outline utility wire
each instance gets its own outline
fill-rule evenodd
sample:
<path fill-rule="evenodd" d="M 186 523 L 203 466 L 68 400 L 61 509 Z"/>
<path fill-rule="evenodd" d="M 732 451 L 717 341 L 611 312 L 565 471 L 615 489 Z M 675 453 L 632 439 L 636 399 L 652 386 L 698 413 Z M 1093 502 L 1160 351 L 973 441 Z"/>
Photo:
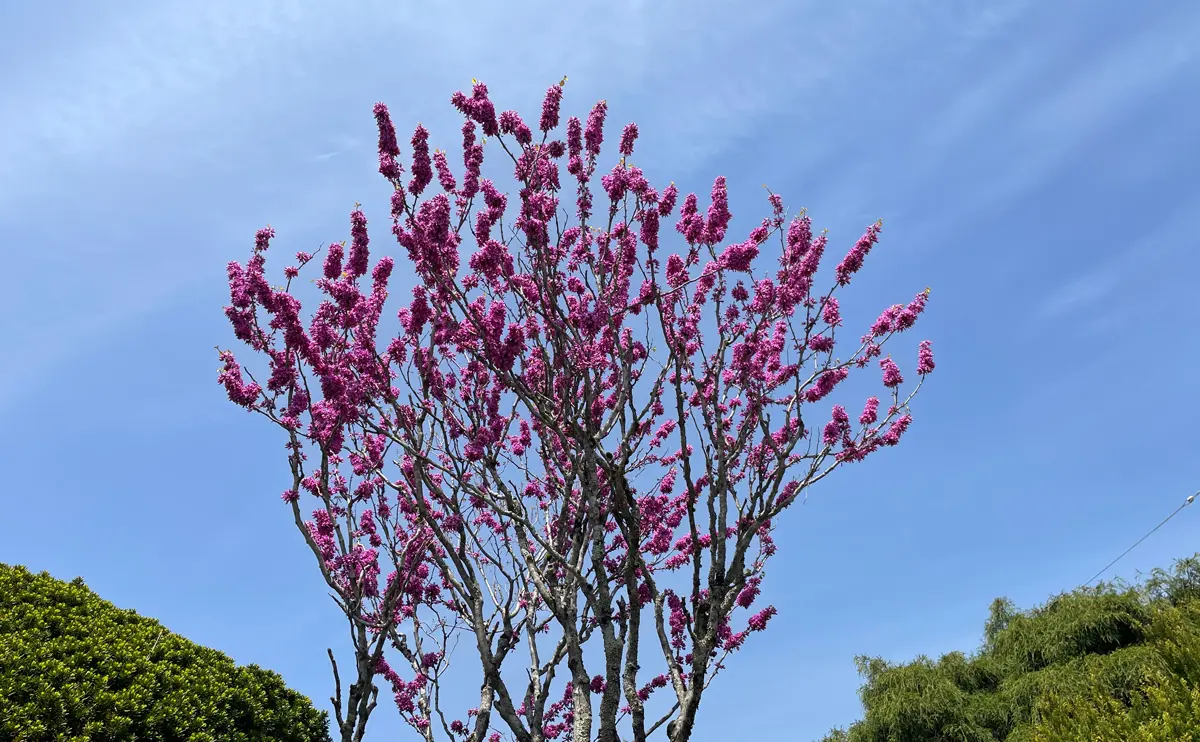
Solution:
<path fill-rule="evenodd" d="M 1200 494 L 1200 490 L 1190 496 L 1174 511 L 1161 522 L 1092 577 L 1085 585 L 1085 587 L 1089 585 L 1102 575 L 1123 558 L 1173 518 L 1186 507 L 1191 504 Z"/>

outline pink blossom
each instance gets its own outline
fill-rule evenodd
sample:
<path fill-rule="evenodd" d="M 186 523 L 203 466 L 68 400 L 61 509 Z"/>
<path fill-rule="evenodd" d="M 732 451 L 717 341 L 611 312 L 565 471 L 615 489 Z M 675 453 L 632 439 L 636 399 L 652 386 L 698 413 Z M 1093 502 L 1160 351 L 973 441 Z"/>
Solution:
<path fill-rule="evenodd" d="M 880 360 L 880 365 L 883 371 L 883 383 L 885 387 L 893 388 L 898 386 L 903 383 L 903 378 L 899 369 L 890 356 Z"/>
<path fill-rule="evenodd" d="M 935 366 L 931 344 L 930 340 L 923 340 L 919 345 L 919 354 L 917 372 L 920 375 L 926 375 L 930 373 L 934 370 Z"/>
<path fill-rule="evenodd" d="M 877 242 L 882 223 L 878 222 L 869 227 L 863 235 L 836 268 L 836 276 L 838 284 L 843 286 L 848 284 L 853 274 L 860 270 L 864 264 L 865 258 L 871 249 Z"/>

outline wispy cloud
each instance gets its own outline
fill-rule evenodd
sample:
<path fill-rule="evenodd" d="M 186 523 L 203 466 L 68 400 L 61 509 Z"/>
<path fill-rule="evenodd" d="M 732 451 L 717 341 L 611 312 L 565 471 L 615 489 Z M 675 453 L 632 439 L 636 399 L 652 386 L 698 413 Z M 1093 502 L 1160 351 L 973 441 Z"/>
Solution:
<path fill-rule="evenodd" d="M 367 87 L 391 104 L 399 121 L 423 120 L 444 143 L 456 117 L 444 99 L 473 75 L 486 78 L 507 102 L 526 110 L 536 107 L 545 85 L 567 72 L 573 108 L 607 95 L 613 105 L 615 128 L 625 116 L 638 119 L 654 159 L 673 174 L 693 168 L 762 126 L 764 119 L 784 110 L 807 139 L 786 154 L 789 173 L 830 170 L 818 193 L 820 202 L 838 204 L 851 219 L 876 218 L 880 162 L 857 156 L 865 124 L 838 116 L 871 115 L 871 93 L 891 58 L 929 45 L 950 59 L 971 59 L 974 47 L 1003 40 L 1030 6 L 1025 0 L 996 5 L 987 13 L 958 14 L 940 3 L 770 6 L 735 7 L 722 3 L 582 3 L 576 7 L 536 1 L 528 12 L 544 12 L 547 24 L 532 26 L 500 6 L 480 2 L 467 11 L 437 4 L 420 12 L 381 0 L 365 0 L 337 12 L 318 2 L 219 1 L 180 8 L 150 5 L 113 13 L 90 34 L 41 48 L 0 105 L 0 115 L 14 124 L 0 144 L 0 155 L 9 163 L 0 179 L 10 207 L 0 198 L 0 213 L 37 220 L 36 198 L 90 172 L 119 182 L 123 171 L 160 167 L 158 192 L 182 178 L 229 190 L 235 176 L 248 188 L 269 178 L 238 167 L 249 131 L 312 118 L 313 124 L 288 123 L 298 159 L 325 166 L 350 154 L 361 157 L 366 129 L 330 128 L 318 107 L 339 85 Z M 931 71 L 915 94 L 937 103 L 932 110 L 910 110 L 896 125 L 913 136 L 892 160 L 896 209 L 960 176 L 973 152 L 996 158 L 990 176 L 957 193 L 947 221 L 925 225 L 935 233 L 1030 190 L 1079 151 L 1087 137 L 1187 60 L 1178 42 L 1196 28 L 1196 14 L 1145 31 L 1096 60 L 1078 65 L 1068 81 L 1026 98 L 1055 52 L 1049 45 L 1028 46 L 968 85 L 956 85 L 953 70 Z M 232 213 L 170 255 L 137 240 L 109 244 L 103 253 L 75 252 L 60 305 L 66 315 L 97 305 L 87 325 L 67 322 L 10 333 L 30 360 L 28 373 L 61 360 L 78 338 L 118 327 L 213 271 L 229 252 Z M 264 200 L 259 222 L 316 225 L 363 194 L 336 191 L 339 182 L 311 171 Z M 352 66 L 340 61 L 327 39 L 353 37 L 368 53 Z M 184 164 L 185 155 L 164 144 L 177 135 L 203 148 Z M 1082 283 L 1071 290 L 1084 297 L 1104 287 Z M 979 148 L 982 131 L 1000 140 Z M 131 285 L 155 285 L 160 291 L 129 291 Z M 891 104 L 899 115 L 905 102 L 892 93 Z M 135 199 L 140 186 L 124 181 Z"/>
<path fill-rule="evenodd" d="M 298 1 L 216 0 L 199 4 L 135 6 L 112 4 L 112 11 L 95 27 L 78 29 L 76 37 L 59 39 L 57 44 L 25 50 L 21 71 L 12 77 L 0 108 L 0 114 L 8 123 L 0 147 L 0 158 L 6 163 L 0 188 L 8 197 L 33 196 L 38 190 L 38 174 L 48 168 L 72 169 L 97 165 L 113 166 L 132 154 L 136 158 L 139 137 L 189 129 L 185 116 L 194 116 L 205 107 L 194 105 L 207 98 L 216 101 L 254 79 L 284 51 L 316 40 L 338 27 L 337 13 L 322 11 L 322 4 Z M 219 105 L 211 107 L 219 119 Z"/>
<path fill-rule="evenodd" d="M 500 86 L 530 92 L 565 73 L 580 78 L 584 95 L 630 95 L 655 101 L 648 118 L 669 117 L 672 136 L 668 146 L 682 156 L 705 157 L 752 128 L 762 113 L 792 107 L 803 92 L 821 88 L 827 93 L 855 82 L 864 64 L 883 58 L 895 40 L 937 30 L 952 21 L 961 34 L 979 34 L 999 22 L 991 13 L 958 21 L 934 3 L 915 3 L 903 8 L 878 0 L 843 7 L 809 2 L 786 8 L 767 4 L 737 7 L 717 2 L 585 2 L 573 5 L 535 1 L 520 15 L 493 3 L 434 5 L 419 10 L 381 0 L 361 0 L 337 8 L 311 0 L 216 0 L 203 4 L 114 6 L 99 26 L 53 46 L 29 50 L 0 107 L 10 127 L 0 145 L 9 196 L 36 191 L 38 173 L 47 167 L 114 166 L 137 151 L 140 135 L 163 135 L 189 124 L 182 116 L 205 116 L 205 132 L 216 132 L 232 108 L 279 86 L 294 87 L 293 73 L 318 74 L 322 57 L 337 58 L 337 39 L 348 38 L 378 50 L 364 63 L 397 70 L 403 81 L 389 85 L 406 96 L 463 84 L 466 68 Z"/>
<path fill-rule="evenodd" d="M 924 222 L 919 242 L 938 245 L 950 234 L 958 233 L 987 213 L 1003 210 L 1052 178 L 1169 85 L 1182 68 L 1195 62 L 1188 41 L 1200 34 L 1200 13 L 1185 7 L 1118 42 L 1086 55 L 1044 39 L 1040 45 L 1022 45 L 991 74 L 963 85 L 961 95 L 933 120 L 915 149 L 924 165 L 913 174 L 913 193 L 925 193 L 945 183 L 956 183 L 949 202 L 942 204 L 941 215 Z M 1047 69 L 1066 72 L 1051 78 Z"/>
<path fill-rule="evenodd" d="M 1135 238 L 1124 248 L 1065 282 L 1039 302 L 1033 317 L 1044 330 L 1047 324 L 1087 314 L 1087 327 L 1092 334 L 1114 328 L 1119 317 L 1131 317 L 1131 308 L 1136 307 L 1137 311 L 1130 321 L 1139 321 L 1145 317 L 1157 298 L 1147 289 L 1160 278 L 1181 255 L 1197 247 L 1194 225 L 1196 213 L 1200 213 L 1200 200 L 1193 199 L 1175 210 L 1173 214 L 1150 232 Z"/>
<path fill-rule="evenodd" d="M 360 140 L 354 137 L 345 136 L 337 137 L 332 149 L 314 155 L 309 159 L 319 162 L 325 162 L 333 158 L 358 148 L 361 144 Z"/>
<path fill-rule="evenodd" d="M 444 100 L 473 76 L 485 78 L 506 101 L 524 110 L 535 108 L 546 85 L 568 73 L 574 109 L 606 96 L 613 105 L 614 127 L 637 117 L 654 158 L 675 177 L 737 142 L 774 111 L 794 110 L 802 120 L 825 99 L 838 106 L 895 52 L 946 25 L 986 33 L 996 19 L 954 19 L 932 1 L 900 6 L 879 0 L 849 5 L 818 3 L 738 6 L 717 2 L 531 2 L 519 14 L 493 2 L 415 7 L 383 0 L 367 0 L 336 7 L 313 0 L 218 0 L 196 5 L 113 4 L 96 23 L 30 49 L 0 105 L 0 114 L 10 125 L 1 141 L 0 217 L 20 228 L 50 218 L 52 197 L 90 183 L 101 198 L 122 200 L 105 213 L 108 234 L 172 234 L 169 251 L 156 239 L 109 238 L 95 251 L 64 243 L 32 255 L 34 281 L 3 301 L 17 305 L 50 295 L 65 319 L 87 311 L 87 326 L 67 320 L 6 332 L 27 360 L 24 377 L 62 359 L 80 340 L 125 324 L 198 280 L 208 280 L 228 257 L 232 227 L 243 229 L 248 206 L 214 208 L 201 230 L 179 235 L 171 221 L 197 223 L 191 202 L 165 203 L 161 214 L 146 214 L 131 204 L 186 188 L 193 199 L 208 193 L 264 205 L 257 223 L 319 224 L 363 194 L 335 191 L 352 176 L 310 172 L 282 181 L 245 163 L 253 140 L 295 150 L 291 160 L 330 164 L 353 150 L 349 142 L 369 136 L 369 104 L 374 98 L 388 99 L 399 121 L 424 121 L 438 137 L 454 131 L 455 114 Z M 833 131 L 828 139 L 806 143 L 803 151 L 817 157 L 846 149 L 848 142 Z M 362 107 L 353 130 L 331 122 L 352 120 L 321 106 L 346 106 L 349 100 Z M 21 385 L 14 379 L 2 379 L 0 397 Z M 287 163 L 259 160 L 263 168 L 286 170 Z"/>

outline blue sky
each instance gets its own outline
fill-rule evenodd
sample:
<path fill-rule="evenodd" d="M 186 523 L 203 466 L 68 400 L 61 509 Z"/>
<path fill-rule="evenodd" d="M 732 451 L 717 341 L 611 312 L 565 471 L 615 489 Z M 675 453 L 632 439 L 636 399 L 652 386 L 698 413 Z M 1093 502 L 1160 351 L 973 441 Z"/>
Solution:
<path fill-rule="evenodd" d="M 281 672 L 289 683 L 324 704 L 331 687 L 324 647 L 345 648 L 343 626 L 278 495 L 287 478 L 281 440 L 271 426 L 230 405 L 216 383 L 215 345 L 234 345 L 223 315 L 225 262 L 246 259 L 255 229 L 270 222 L 287 253 L 347 237 L 349 209 L 360 200 L 385 245 L 387 187 L 374 171 L 372 103 L 387 101 L 404 136 L 421 120 L 437 146 L 457 145 L 450 93 L 483 78 L 501 105 L 534 114 L 546 86 L 569 74 L 565 110 L 581 115 L 600 97 L 610 102 L 610 137 L 629 119 L 640 123 L 639 161 L 654 181 L 706 193 L 714 175 L 728 175 L 737 236 L 766 214 L 762 182 L 811 214 L 843 249 L 876 217 L 886 222 L 881 243 L 842 304 L 857 322 L 929 285 L 935 290 L 921 332 L 934 340 L 939 366 L 916 403 L 917 420 L 902 446 L 827 480 L 783 522 L 766 594 L 781 615 L 743 651 L 707 699 L 697 740 L 816 737 L 859 716 L 855 653 L 902 659 L 975 646 L 991 599 L 1004 594 L 1027 606 L 1084 581 L 1200 487 L 1194 428 L 1199 405 L 1195 217 L 1200 211 L 1199 8 L 1190 3 L 1038 2 L 844 2 L 609 2 L 435 3 L 232 0 L 110 3 L 5 3 L 0 10 L 0 218 L 10 279 L 0 297 L 0 332 L 8 359 L 0 368 L 0 444 L 7 481 L 0 491 L 0 560 L 84 580 L 104 598 L 154 617 L 190 639 Z M 1121 575 L 1195 551 L 1199 513 L 1189 508 L 1120 564 Z M 392 707 L 378 712 L 370 739 L 391 739 L 401 726 Z"/>

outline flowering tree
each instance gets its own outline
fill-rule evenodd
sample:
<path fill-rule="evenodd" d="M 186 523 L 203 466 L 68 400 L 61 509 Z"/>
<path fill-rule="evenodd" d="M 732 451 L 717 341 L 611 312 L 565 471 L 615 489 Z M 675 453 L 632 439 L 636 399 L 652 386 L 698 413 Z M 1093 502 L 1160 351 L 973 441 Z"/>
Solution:
<path fill-rule="evenodd" d="M 306 322 L 289 286 L 314 256 L 299 252 L 282 288 L 268 285 L 264 261 L 273 230 L 260 230 L 248 264 L 229 263 L 231 305 L 225 310 L 238 338 L 269 359 L 269 377 L 262 386 L 225 350 L 220 378 L 232 401 L 270 419 L 285 431 L 292 481 L 283 498 L 351 627 L 355 678 L 344 697 L 333 651 L 335 717 L 342 740 L 360 740 L 377 700 L 376 675 L 390 683 L 400 715 L 426 740 L 644 740 L 659 732 L 674 742 L 690 739 L 703 695 L 731 653 L 768 624 L 776 609 L 757 605 L 777 516 L 836 468 L 898 442 L 912 420 L 900 368 L 882 350 L 886 341 L 915 324 L 929 292 L 889 309 L 838 358 L 834 348 L 843 324 L 836 292 L 849 284 L 878 238 L 880 224 L 872 225 L 836 266 L 832 289 L 815 292 L 813 282 L 827 243 L 802 212 L 788 223 L 780 196 L 769 194 L 772 213 L 741 242 L 722 247 L 730 219 L 725 178 L 716 178 L 706 216 L 691 193 L 678 209 L 678 252 L 663 256 L 661 225 L 677 207 L 676 186 L 657 191 L 630 161 L 639 130 L 631 123 L 621 133 L 618 164 L 599 179 L 604 192 L 598 214 L 591 200 L 607 105 L 567 120 L 565 142 L 555 138 L 564 81 L 547 90 L 536 135 L 515 111 L 497 113 L 482 82 L 451 100 L 464 117 L 462 182 L 419 125 L 412 136 L 408 182 L 388 108 L 377 103 L 380 172 L 392 186 L 392 232 L 407 252 L 417 283 L 389 341 L 377 337 L 394 260 L 386 256 L 369 266 L 367 219 L 358 207 L 351 214 L 351 242 L 328 245 L 317 285 L 326 297 Z M 453 644 L 468 641 L 480 678 L 478 706 L 456 715 L 443 700 Z M 871 396 L 855 423 L 843 406 L 819 407 L 853 369 L 880 366 L 887 402 Z M 489 137 L 510 161 L 519 189 L 517 215 L 505 225 L 510 198 L 480 172 Z M 760 251 L 775 237 L 780 251 L 777 268 L 755 269 Z M 562 205 L 562 159 L 575 190 L 573 218 Z M 920 343 L 916 371 L 921 381 L 934 367 L 929 341 Z M 316 505 L 306 523 L 302 492 Z"/>

